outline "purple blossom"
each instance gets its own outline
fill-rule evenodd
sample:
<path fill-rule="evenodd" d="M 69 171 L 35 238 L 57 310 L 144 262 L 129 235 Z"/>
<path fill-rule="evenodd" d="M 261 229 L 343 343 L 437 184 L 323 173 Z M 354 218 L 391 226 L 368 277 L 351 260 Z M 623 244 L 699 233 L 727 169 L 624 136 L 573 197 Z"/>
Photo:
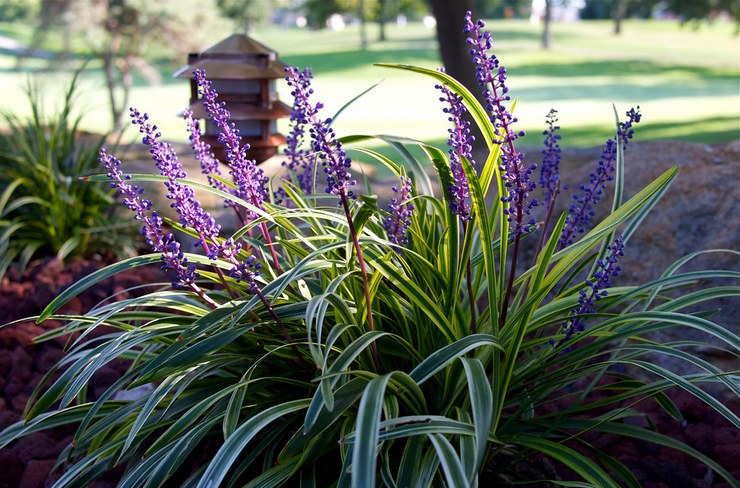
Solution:
<path fill-rule="evenodd" d="M 612 286 L 611 279 L 617 277 L 621 271 L 621 267 L 617 265 L 619 258 L 623 256 L 624 243 L 621 237 L 617 237 L 611 245 L 607 248 L 609 252 L 606 258 L 597 262 L 597 270 L 592 278 L 585 281 L 584 286 L 579 292 L 579 306 L 571 310 L 570 318 L 561 326 L 565 335 L 557 345 L 569 340 L 575 333 L 584 331 L 584 315 L 596 313 L 595 303 L 608 295 L 607 289 Z"/>
<path fill-rule="evenodd" d="M 195 198 L 193 189 L 179 181 L 187 176 L 171 145 L 160 141 L 161 134 L 157 130 L 157 126 L 148 123 L 148 115 L 133 108 L 131 110 L 132 123 L 139 126 L 140 133 L 144 134 L 142 141 L 145 145 L 149 146 L 152 157 L 160 171 L 161 175 L 167 178 L 165 185 L 168 190 L 166 197 L 173 201 L 170 205 L 178 214 L 183 228 L 192 227 L 200 238 L 195 245 L 201 245 L 209 258 L 215 260 L 221 257 L 231 258 L 241 248 L 230 239 L 218 245 L 220 226 Z"/>
<path fill-rule="evenodd" d="M 120 194 L 124 195 L 123 203 L 134 212 L 134 219 L 142 221 L 141 233 L 145 238 L 146 242 L 156 252 L 162 253 L 162 269 L 165 271 L 174 270 L 178 279 L 171 284 L 177 287 L 185 287 L 193 284 L 198 276 L 195 266 L 188 263 L 181 250 L 180 245 L 171 233 L 164 234 L 162 228 L 162 219 L 156 212 L 151 210 L 153 203 L 143 197 L 144 189 L 129 183 L 130 175 L 124 175 L 120 169 L 121 161 L 113 156 L 106 153 L 105 148 L 100 149 L 99 160 L 107 171 L 107 176 L 112 180 L 110 184 L 111 188 L 117 188 Z"/>
<path fill-rule="evenodd" d="M 310 124 L 309 133 L 312 141 L 311 147 L 322 161 L 322 165 L 327 179 L 326 193 L 354 198 L 354 193 L 349 189 L 356 184 L 348 170 L 351 165 L 351 160 L 343 149 L 341 142 L 337 141 L 335 133 L 331 127 L 331 118 L 319 119 L 318 112 L 324 106 L 319 102 L 312 105 L 309 99 L 314 92 L 310 85 L 312 76 L 310 69 L 300 71 L 294 67 L 288 67 L 286 80 L 291 89 L 291 94 L 294 98 L 292 117 L 298 124 Z"/>
<path fill-rule="evenodd" d="M 252 295 L 259 289 L 255 279 L 259 274 L 260 264 L 256 260 L 254 256 L 250 255 L 248 259 L 242 261 L 232 268 L 230 272 L 230 276 L 236 279 L 237 282 L 245 281 L 250 285 L 248 290 Z"/>
<path fill-rule="evenodd" d="M 442 110 L 449 115 L 448 120 L 452 123 L 452 127 L 448 129 L 449 137 L 447 144 L 450 148 L 449 152 L 450 168 L 452 175 L 452 182 L 448 187 L 450 198 L 450 207 L 453 213 L 458 216 L 463 222 L 470 219 L 469 190 L 468 182 L 464 172 L 462 157 L 467 158 L 473 166 L 475 162 L 472 157 L 472 143 L 474 139 L 470 132 L 470 122 L 463 118 L 467 111 L 465 107 L 461 96 L 453 92 L 445 85 L 434 86 L 441 91 L 443 95 L 440 100 L 448 105 Z"/>
<path fill-rule="evenodd" d="M 544 205 L 549 206 L 560 190 L 559 186 L 560 182 L 559 167 L 561 156 L 561 149 L 558 142 L 562 136 L 556 132 L 561 128 L 556 123 L 558 119 L 557 116 L 557 110 L 551 109 L 546 117 L 546 121 L 548 128 L 542 133 L 545 137 L 544 142 L 545 147 L 542 151 L 543 156 L 540 171 L 539 185 L 544 190 Z"/>
<path fill-rule="evenodd" d="M 249 148 L 248 144 L 241 145 L 241 137 L 235 124 L 230 121 L 230 114 L 225 108 L 225 102 L 217 102 L 218 94 L 211 86 L 212 82 L 206 79 L 206 74 L 204 70 L 195 70 L 194 75 L 196 82 L 200 88 L 204 106 L 214 125 L 220 129 L 217 141 L 225 147 L 227 163 L 232 169 L 231 173 L 237 189 L 234 193 L 238 197 L 247 201 L 258 208 L 262 208 L 263 203 L 267 196 L 267 188 L 268 178 L 264 176 L 263 171 L 257 167 L 255 161 L 247 159 L 246 152 Z M 256 213 L 247 211 L 248 218 L 253 219 L 257 217 Z"/>
<path fill-rule="evenodd" d="M 401 183 L 400 187 L 392 187 L 392 189 L 398 196 L 391 199 L 391 203 L 388 205 L 389 213 L 385 220 L 384 225 L 388 238 L 391 242 L 400 246 L 404 246 L 408 244 L 408 238 L 407 233 L 408 229 L 411 224 L 410 216 L 415 207 L 409 200 L 412 195 L 411 179 L 405 176 L 400 176 Z"/>
<path fill-rule="evenodd" d="M 508 194 L 501 197 L 501 201 L 508 204 L 504 212 L 515 236 L 519 236 L 529 231 L 536 221 L 532 218 L 526 219 L 532 208 L 538 205 L 537 199 L 528 199 L 537 184 L 530 178 L 537 164 L 524 165 L 524 155 L 516 150 L 514 141 L 524 135 L 523 131 L 514 132 L 511 127 L 517 120 L 503 103 L 510 101 L 509 89 L 506 85 L 506 68 L 502 66 L 496 56 L 488 53 L 492 46 L 491 32 L 481 30 L 485 27 L 484 21 L 473 22 L 471 12 L 466 13 L 464 33 L 470 34 L 466 42 L 471 46 L 469 51 L 476 66 L 476 77 L 480 85 L 484 88 L 483 95 L 486 101 L 486 107 L 497 136 L 493 143 L 501 145 L 501 162 L 500 169 Z"/>
<path fill-rule="evenodd" d="M 305 139 L 305 127 L 308 122 L 307 113 L 311 112 L 312 108 L 307 106 L 307 97 L 294 97 L 290 118 L 291 130 L 286 139 L 286 146 L 284 153 L 287 159 L 281 163 L 295 174 L 298 185 L 305 194 L 313 194 L 313 187 L 314 158 L 308 150 L 302 147 Z M 309 95 L 314 92 L 310 86 L 311 72 L 308 68 L 298 75 L 302 86 L 302 90 Z M 321 108 L 319 103 L 316 108 Z"/>
<path fill-rule="evenodd" d="M 606 141 L 602 154 L 595 171 L 591 173 L 588 184 L 582 184 L 578 187 L 582 193 L 573 195 L 574 202 L 570 205 L 564 228 L 559 240 L 559 245 L 561 249 L 572 243 L 575 239 L 576 235 L 585 232 L 585 226 L 595 214 L 594 207 L 600 200 L 603 195 L 607 182 L 613 180 L 618 148 L 618 143 L 622 143 L 622 150 L 626 149 L 629 141 L 634 135 L 633 125 L 640 122 L 641 118 L 638 105 L 637 110 L 633 108 L 626 113 L 629 120 L 619 123 L 617 135 L 613 138 Z"/>
<path fill-rule="evenodd" d="M 198 121 L 194 119 L 192 110 L 185 110 L 182 115 L 188 125 L 189 139 L 190 143 L 193 150 L 195 159 L 199 161 L 202 171 L 211 187 L 224 192 L 230 192 L 225 184 L 214 176 L 221 177 L 222 174 L 219 168 L 219 162 L 215 155 L 211 150 L 210 145 L 204 142 L 201 137 L 202 136 Z M 227 199 L 226 206 L 232 206 L 233 202 Z"/>

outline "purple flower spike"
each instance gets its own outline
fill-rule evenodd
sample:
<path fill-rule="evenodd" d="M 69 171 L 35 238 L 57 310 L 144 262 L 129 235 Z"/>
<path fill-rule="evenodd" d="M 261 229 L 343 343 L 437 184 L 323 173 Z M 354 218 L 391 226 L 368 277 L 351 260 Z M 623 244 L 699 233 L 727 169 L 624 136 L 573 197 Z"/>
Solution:
<path fill-rule="evenodd" d="M 178 279 L 171 284 L 177 287 L 186 287 L 193 284 L 198 276 L 195 266 L 188 263 L 181 250 L 180 245 L 170 232 L 163 236 L 162 226 L 163 220 L 155 211 L 151 211 L 152 202 L 142 197 L 144 189 L 128 183 L 129 175 L 124 175 L 120 169 L 121 161 L 113 156 L 106 153 L 105 148 L 100 149 L 99 160 L 107 172 L 107 176 L 112 180 L 110 184 L 111 188 L 117 188 L 120 194 L 124 195 L 124 204 L 135 213 L 134 218 L 142 222 L 141 234 L 145 237 L 146 242 L 156 252 L 162 253 L 163 271 L 174 270 Z"/>
<path fill-rule="evenodd" d="M 511 126 L 518 121 L 503 103 L 510 101 L 509 89 L 506 85 L 506 68 L 502 66 L 496 56 L 488 53 L 492 46 L 491 32 L 481 30 L 485 27 L 484 21 L 473 22 L 471 12 L 466 13 L 464 33 L 470 34 L 466 42 L 471 46 L 470 51 L 476 66 L 476 77 L 480 85 L 484 88 L 483 95 L 486 101 L 486 107 L 497 135 L 494 143 L 501 145 L 501 174 L 509 194 L 501 197 L 501 201 L 508 204 L 505 212 L 514 236 L 520 236 L 530 231 L 535 224 L 535 220 L 527 217 L 538 203 L 536 199 L 529 199 L 531 193 L 537 185 L 530 177 L 536 165 L 524 166 L 524 155 L 516 150 L 514 141 L 524 135 L 523 131 L 514 132 Z"/>
<path fill-rule="evenodd" d="M 307 113 L 310 109 L 307 105 L 307 98 L 295 97 L 290 116 L 291 130 L 286 139 L 286 146 L 284 153 L 287 159 L 281 163 L 295 174 L 298 185 L 306 195 L 313 194 L 313 188 L 314 158 L 307 149 L 302 148 L 305 137 L 305 127 L 308 122 Z M 305 70 L 299 75 L 304 85 L 302 89 L 309 94 L 313 92 L 309 84 L 312 76 L 310 70 Z"/>
<path fill-rule="evenodd" d="M 470 134 L 470 122 L 462 118 L 467 111 L 465 107 L 461 96 L 453 92 L 445 85 L 436 85 L 435 88 L 439 89 L 443 95 L 439 100 L 447 105 L 442 111 L 449 115 L 448 119 L 452 124 L 452 128 L 448 129 L 449 137 L 447 144 L 450 148 L 449 152 L 450 158 L 450 166 L 453 182 L 448 187 L 450 198 L 450 207 L 453 213 L 458 216 L 462 222 L 471 219 L 470 211 L 468 182 L 464 172 L 462 157 L 467 158 L 473 166 L 475 162 L 472 157 L 472 143 L 475 139 Z"/>
<path fill-rule="evenodd" d="M 579 306 L 571 310 L 570 319 L 561 325 L 565 335 L 558 345 L 569 340 L 573 335 L 585 329 L 584 315 L 596 313 L 595 303 L 608 295 L 607 289 L 612 286 L 611 279 L 617 277 L 622 269 L 617 263 L 620 257 L 624 256 L 624 244 L 621 237 L 617 237 L 612 244 L 608 247 L 609 253 L 605 260 L 598 260 L 597 265 L 598 269 L 594 274 L 593 278 L 585 281 L 585 286 L 579 292 Z"/>
<path fill-rule="evenodd" d="M 204 70 L 194 70 L 194 76 L 203 97 L 204 106 L 213 124 L 220 129 L 218 140 L 225 148 L 227 163 L 231 166 L 234 182 L 237 187 L 236 196 L 247 201 L 256 207 L 261 209 L 267 194 L 267 188 L 268 178 L 264 176 L 263 171 L 256 166 L 255 161 L 246 158 L 246 150 L 250 148 L 248 144 L 241 145 L 241 137 L 234 123 L 230 122 L 230 114 L 225 108 L 225 102 L 217 102 L 218 94 L 211 86 L 212 82 L 206 79 L 206 74 Z M 253 219 L 257 217 L 253 212 L 247 212 L 248 218 Z"/>
<path fill-rule="evenodd" d="M 640 122 L 641 118 L 638 105 L 637 109 L 631 109 L 627 112 L 628 120 L 619 123 L 617 134 L 614 138 L 607 140 L 595 172 L 591 173 L 588 184 L 581 184 L 578 188 L 584 193 L 573 195 L 574 202 L 570 205 L 564 228 L 559 240 L 559 245 L 561 249 L 572 243 L 575 239 L 577 234 L 584 233 L 586 225 L 595 214 L 594 207 L 600 200 L 603 195 L 607 182 L 613 180 L 618 147 L 618 143 L 622 143 L 622 149 L 626 150 L 629 140 L 633 138 L 634 132 L 633 125 Z"/>
<path fill-rule="evenodd" d="M 301 71 L 294 67 L 288 67 L 286 80 L 291 89 L 291 94 L 294 98 L 293 112 L 292 116 L 298 123 L 311 125 L 309 132 L 312 142 L 312 148 L 321 160 L 327 180 L 326 192 L 335 195 L 345 195 L 350 198 L 355 198 L 354 193 L 349 189 L 356 184 L 348 170 L 351 165 L 351 160 L 343 149 L 341 142 L 337 141 L 335 133 L 330 126 L 331 118 L 321 120 L 318 115 L 318 111 L 324 106 L 319 102 L 312 105 L 309 99 L 314 90 L 310 86 L 312 75 L 308 68 Z"/>
<path fill-rule="evenodd" d="M 546 121 L 548 128 L 542 133 L 545 137 L 544 142 L 545 147 L 542 151 L 543 156 L 540 171 L 540 176 L 539 183 L 544 192 L 544 205 L 548 207 L 559 191 L 559 167 L 561 156 L 561 149 L 558 141 L 561 139 L 561 135 L 556 132 L 561 128 L 556 123 L 558 119 L 557 116 L 557 110 L 551 109 L 546 117 Z"/>
<path fill-rule="evenodd" d="M 150 147 L 150 152 L 160 171 L 161 175 L 167 178 L 165 185 L 168 190 L 166 197 L 174 202 L 169 205 L 177 211 L 183 228 L 192 227 L 200 237 L 196 245 L 201 245 L 210 259 L 214 260 L 238 252 L 239 246 L 230 241 L 232 249 L 217 244 L 220 228 L 213 217 L 207 212 L 195 198 L 193 189 L 179 181 L 187 176 L 171 145 L 160 141 L 161 134 L 157 131 L 157 127 L 148 122 L 148 115 L 133 108 L 131 110 L 132 123 L 139 126 L 139 131 L 144 135 L 142 142 Z"/>
<path fill-rule="evenodd" d="M 412 195 L 411 179 L 401 175 L 401 186 L 391 188 L 398 196 L 391 199 L 391 203 L 388 206 L 389 210 L 389 214 L 386 218 L 384 225 L 388 238 L 391 242 L 400 246 L 406 246 L 408 242 L 407 230 L 411 224 L 410 216 L 415 207 L 409 200 Z"/>
<path fill-rule="evenodd" d="M 201 138 L 202 134 L 199 125 L 198 120 L 193 118 L 193 112 L 190 110 L 185 110 L 182 115 L 185 120 L 188 127 L 189 139 L 196 160 L 199 161 L 203 174 L 206 175 L 209 185 L 213 188 L 227 193 L 230 191 L 223 182 L 213 176 L 221 177 L 222 174 L 219 168 L 219 162 L 215 155 L 211 150 L 210 145 L 204 142 Z M 232 206 L 233 202 L 228 199 L 225 203 L 226 206 Z"/>

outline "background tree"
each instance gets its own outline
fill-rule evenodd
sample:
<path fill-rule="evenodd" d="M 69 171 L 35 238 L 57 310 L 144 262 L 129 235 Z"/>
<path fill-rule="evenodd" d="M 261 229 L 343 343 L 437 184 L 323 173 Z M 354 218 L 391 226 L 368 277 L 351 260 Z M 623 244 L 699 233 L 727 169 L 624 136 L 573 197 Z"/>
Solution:
<path fill-rule="evenodd" d="M 551 31 L 552 11 L 552 0 L 544 0 L 544 12 L 542 20 L 543 27 L 541 40 L 542 48 L 544 49 L 548 49 L 551 47 L 552 39 Z"/>
<path fill-rule="evenodd" d="M 622 28 L 622 22 L 625 16 L 627 9 L 628 0 L 614 0 L 612 7 L 612 15 L 614 22 L 614 35 L 620 35 Z"/>
<path fill-rule="evenodd" d="M 20 69 L 26 59 L 42 47 L 49 34 L 53 30 L 61 28 L 63 45 L 57 57 L 62 63 L 70 58 L 71 44 L 70 13 L 75 0 L 41 0 L 35 3 L 11 1 L 7 4 L 2 5 L 7 15 L 21 15 L 27 18 L 31 17 L 32 13 L 29 9 L 34 9 L 36 24 L 28 46 L 16 59 L 16 69 Z M 22 17 L 11 20 L 19 21 Z"/>
<path fill-rule="evenodd" d="M 269 18 L 274 9 L 279 6 L 279 2 L 267 0 L 216 0 L 216 4 L 223 17 L 233 20 L 237 25 L 237 29 L 241 32 L 248 34 L 253 33 L 256 25 L 261 22 Z"/>
<path fill-rule="evenodd" d="M 712 20 L 724 11 L 736 22 L 736 33 L 740 27 L 740 3 L 736 0 L 666 0 L 667 9 L 679 16 L 682 24 L 691 23 L 695 25 L 704 20 Z"/>
<path fill-rule="evenodd" d="M 149 60 L 155 57 L 182 60 L 187 53 L 202 46 L 203 33 L 207 31 L 207 26 L 215 20 L 214 13 L 218 11 L 210 0 L 202 0 L 185 9 L 175 2 L 152 2 L 148 0 L 72 0 L 74 27 L 79 35 L 83 36 L 93 56 L 101 61 L 104 71 L 114 133 L 120 130 L 124 112 L 128 106 L 129 94 L 134 82 L 134 70 L 151 83 L 158 83 L 161 78 L 160 72 Z"/>

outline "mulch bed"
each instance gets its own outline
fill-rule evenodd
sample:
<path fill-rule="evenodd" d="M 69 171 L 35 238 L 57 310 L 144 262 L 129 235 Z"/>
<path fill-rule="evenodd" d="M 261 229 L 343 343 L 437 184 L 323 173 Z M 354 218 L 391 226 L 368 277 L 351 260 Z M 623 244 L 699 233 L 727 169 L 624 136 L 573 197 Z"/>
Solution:
<path fill-rule="evenodd" d="M 34 337 L 59 325 L 58 321 L 48 320 L 38 324 L 29 319 L 0 329 L 0 431 L 19 420 L 29 397 L 46 372 L 53 367 L 62 356 L 70 341 L 70 335 L 37 344 L 32 343 Z M 106 264 L 103 258 L 89 260 L 75 259 L 63 266 L 58 260 L 47 260 L 32 267 L 22 277 L 6 276 L 0 286 L 0 325 L 10 321 L 39 314 L 49 302 L 68 286 Z M 72 425 L 32 434 L 13 443 L 0 452 L 0 488 L 33 488 L 50 486 L 58 474 L 52 472 L 57 456 L 70 441 L 74 430 Z M 127 271 L 110 278 L 87 290 L 64 306 L 59 312 L 77 314 L 85 312 L 104 299 L 115 294 L 117 300 L 132 297 L 126 289 L 139 284 L 160 283 L 167 280 L 156 266 Z M 96 398 L 125 371 L 126 364 L 111 362 L 93 376 L 88 392 Z M 100 488 L 116 485 L 114 481 L 95 482 L 91 487 Z M 90 335 L 96 337 L 107 332 L 104 328 L 99 328 Z"/>

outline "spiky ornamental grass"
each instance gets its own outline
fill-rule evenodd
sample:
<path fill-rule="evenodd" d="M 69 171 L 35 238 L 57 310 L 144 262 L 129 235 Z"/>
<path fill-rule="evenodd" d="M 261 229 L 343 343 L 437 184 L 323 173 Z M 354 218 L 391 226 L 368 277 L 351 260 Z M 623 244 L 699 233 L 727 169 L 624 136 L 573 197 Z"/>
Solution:
<path fill-rule="evenodd" d="M 642 414 L 634 407 L 653 400 L 674 417 L 681 417 L 667 390 L 677 387 L 689 392 L 740 427 L 737 415 L 702 388 L 706 382 L 740 395 L 736 373 L 726 372 L 686 351 L 701 342 L 654 343 L 646 334 L 675 327 L 690 327 L 722 341 L 726 353 L 738 355 L 739 339 L 711 320 L 706 300 L 739 294 L 732 285 L 693 290 L 687 287 L 709 277 L 737 283 L 740 273 L 726 270 L 686 271 L 682 267 L 698 253 L 680 260 L 655 281 L 633 286 L 606 286 L 617 271 L 617 258 L 639 224 L 668 189 L 678 170 L 672 168 L 625 202 L 616 190 L 610 214 L 559 251 L 557 247 L 568 216 L 532 228 L 526 212 L 534 196 L 523 157 L 509 146 L 510 121 L 492 104 L 486 109 L 458 82 L 438 70 L 396 65 L 382 65 L 427 75 L 458 95 L 482 133 L 490 153 L 477 166 L 428 144 L 417 143 L 425 157 L 415 158 L 402 137 L 379 137 L 401 152 L 407 167 L 360 144 L 370 136 L 336 137 L 311 94 L 306 72 L 292 69 L 288 76 L 305 116 L 305 146 L 295 145 L 325 167 L 331 202 L 325 207 L 293 181 L 273 181 L 272 190 L 282 185 L 291 207 L 257 201 L 236 182 L 221 190 L 169 176 L 121 175 L 117 160 L 102 157 L 136 215 L 153 211 L 131 184 L 154 180 L 211 192 L 232 201 L 237 211 L 255 216 L 231 236 L 208 235 L 204 242 L 217 248 L 243 245 L 233 256 L 184 252 L 177 262 L 197 266 L 196 289 L 162 287 L 140 298 L 104 303 L 80 317 L 54 314 L 64 303 L 106 277 L 123 270 L 160 262 L 167 246 L 94 273 L 63 292 L 37 319 L 62 319 L 66 325 L 39 338 L 44 341 L 73 331 L 68 357 L 49 375 L 60 374 L 51 386 L 41 386 L 29 403 L 26 419 L 0 433 L 0 447 L 24 435 L 69 422 L 79 422 L 78 430 L 63 459 L 65 471 L 57 486 L 85 486 L 115 465 L 125 465 L 120 486 L 139 487 L 176 483 L 182 486 L 494 486 L 511 477 L 519 463 L 538 453 L 567 468 L 586 485 L 603 487 L 640 486 L 628 468 L 584 440 L 583 433 L 617 434 L 663 445 L 692 455 L 737 487 L 729 472 L 701 452 L 628 420 Z M 388 212 L 379 210 L 371 195 L 351 199 L 347 147 L 386 166 L 399 176 L 398 193 Z M 129 360 L 129 370 L 99 398 L 89 398 L 84 385 L 100 366 L 117 359 Z M 549 234 L 529 269 L 512 259 L 516 241 L 522 247 L 546 230 Z M 467 183 L 468 218 L 461 220 L 449 189 L 461 172 Z M 659 365 L 657 354 L 694 366 L 700 372 L 683 375 Z M 152 394 L 133 400 L 115 400 L 117 393 L 145 384 L 154 386 Z M 201 238 L 192 222 L 163 222 L 174 231 Z M 246 273 L 261 268 L 251 284 L 229 274 L 238 259 Z M 474 29 L 481 54 L 491 48 L 479 22 Z M 113 331 L 87 343 L 83 338 L 102 324 Z M 622 182 L 622 152 L 617 150 L 614 182 Z M 191 195 L 173 185 L 174 202 L 189 202 Z M 624 374 L 624 365 L 654 378 L 649 381 Z M 500 66 L 478 63 L 495 72 L 493 83 L 500 87 Z M 155 146 L 158 159 L 169 160 L 167 146 Z M 684 290 L 677 300 L 668 297 L 675 290 Z M 438 185 L 427 174 L 434 168 Z"/>

